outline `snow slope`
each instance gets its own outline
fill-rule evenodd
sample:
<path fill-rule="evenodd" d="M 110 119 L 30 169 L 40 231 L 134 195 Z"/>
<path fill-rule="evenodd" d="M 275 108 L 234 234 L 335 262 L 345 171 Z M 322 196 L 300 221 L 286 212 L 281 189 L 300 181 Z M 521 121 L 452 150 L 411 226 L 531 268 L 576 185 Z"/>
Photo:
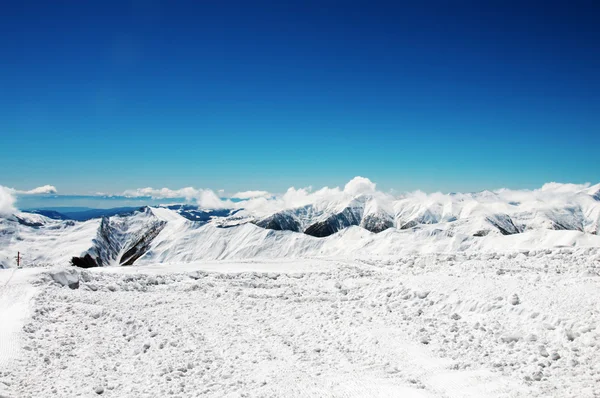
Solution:
<path fill-rule="evenodd" d="M 1 235 L 0 258 L 5 266 L 14 266 L 17 252 L 21 252 L 25 266 L 68 265 L 75 258 L 82 266 L 143 264 L 161 262 L 183 262 L 213 259 L 336 257 L 357 258 L 368 256 L 400 256 L 413 253 L 500 252 L 569 248 L 576 250 L 586 248 L 600 248 L 600 236 L 575 230 L 535 229 L 516 234 L 504 235 L 500 233 L 476 234 L 471 232 L 491 228 L 492 223 L 502 225 L 503 219 L 487 220 L 474 218 L 446 223 L 420 225 L 409 229 L 390 228 L 378 233 L 372 233 L 359 226 L 350 226 L 333 235 L 320 238 L 301 233 L 266 229 L 250 223 L 224 228 L 215 223 L 200 223 L 188 220 L 168 209 L 147 209 L 132 215 L 107 218 L 78 223 L 53 220 L 39 227 L 32 227 L 4 220 L 0 225 L 4 228 Z"/>
<path fill-rule="evenodd" d="M 30 283 L 36 273 L 36 269 L 22 270 L 11 269 L 13 270 L 0 270 L 0 375 L 12 374 L 12 370 L 18 367 L 18 359 L 22 356 L 23 350 L 23 338 L 22 329 L 25 323 L 28 321 L 31 314 L 31 301 L 33 297 L 37 292 L 35 288 Z M 8 392 L 11 388 L 11 383 L 0 376 L 0 396 L 8 396 Z"/>
<path fill-rule="evenodd" d="M 93 245 L 93 240 L 100 226 L 100 219 L 83 222 L 52 220 L 40 215 L 24 213 L 17 213 L 16 217 L 6 218 L 0 218 L 0 267 L 14 267 L 16 263 L 17 252 L 21 253 L 22 265 L 28 267 L 70 264 L 71 258 L 84 252 Z"/>

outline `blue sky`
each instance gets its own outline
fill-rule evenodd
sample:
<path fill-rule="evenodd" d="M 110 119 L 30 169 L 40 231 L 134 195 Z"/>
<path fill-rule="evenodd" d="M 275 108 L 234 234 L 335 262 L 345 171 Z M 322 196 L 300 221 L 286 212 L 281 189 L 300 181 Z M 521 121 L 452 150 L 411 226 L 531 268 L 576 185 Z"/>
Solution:
<path fill-rule="evenodd" d="M 385 190 L 470 191 L 503 187 L 532 188 L 549 181 L 600 182 L 600 2 L 589 1 L 529 3 L 520 1 L 459 2 L 347 2 L 335 1 L 267 2 L 95 1 L 22 2 L 5 3 L 0 18 L 0 149 L 0 184 L 22 190 L 51 183 L 62 193 L 120 192 L 141 187 L 204 187 L 231 192 L 254 189 L 281 192 L 290 186 L 340 186 L 356 175 L 367 176 Z"/>

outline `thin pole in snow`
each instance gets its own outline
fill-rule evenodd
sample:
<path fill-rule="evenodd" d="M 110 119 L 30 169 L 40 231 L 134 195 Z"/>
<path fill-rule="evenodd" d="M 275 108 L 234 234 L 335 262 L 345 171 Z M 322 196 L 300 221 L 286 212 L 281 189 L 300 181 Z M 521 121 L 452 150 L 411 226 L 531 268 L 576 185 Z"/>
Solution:
<path fill-rule="evenodd" d="M 18 252 L 17 259 L 17 267 L 20 267 L 20 252 Z"/>

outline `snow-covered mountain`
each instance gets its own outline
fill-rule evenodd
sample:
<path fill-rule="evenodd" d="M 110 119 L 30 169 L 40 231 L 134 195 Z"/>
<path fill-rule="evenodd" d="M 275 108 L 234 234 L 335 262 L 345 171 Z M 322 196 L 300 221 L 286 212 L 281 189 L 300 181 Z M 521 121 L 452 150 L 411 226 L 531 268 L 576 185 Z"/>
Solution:
<path fill-rule="evenodd" d="M 143 208 L 108 217 L 97 218 L 82 222 L 17 211 L 0 219 L 0 266 L 13 267 L 18 251 L 22 256 L 22 263 L 29 266 L 70 263 L 83 267 L 128 265 L 154 262 L 182 262 L 209 259 L 260 257 L 359 256 L 364 254 L 397 255 L 408 252 L 448 252 L 482 250 L 540 249 L 569 246 L 600 246 L 600 185 L 582 187 L 568 184 L 547 184 L 540 189 L 531 191 L 498 190 L 473 193 L 434 194 L 414 193 L 396 197 L 370 189 L 321 190 L 290 204 L 283 200 L 276 202 L 263 198 L 238 203 L 236 208 L 213 210 L 199 208 L 190 204 Z"/>
<path fill-rule="evenodd" d="M 428 194 L 418 193 L 396 198 L 380 194 L 362 194 L 336 201 L 325 201 L 264 215 L 253 221 L 256 225 L 267 229 L 296 231 L 319 237 L 329 236 L 354 224 L 376 233 L 392 228 L 404 230 L 424 225 L 453 223 L 453 229 L 461 229 L 463 233 L 483 236 L 490 233 L 495 234 L 509 235 L 536 229 L 575 230 L 595 234 L 599 233 L 600 186 L 585 189 L 576 191 L 565 191 L 548 187 L 538 191 L 516 191 L 500 190 L 495 192 L 487 191 L 465 194 Z"/>

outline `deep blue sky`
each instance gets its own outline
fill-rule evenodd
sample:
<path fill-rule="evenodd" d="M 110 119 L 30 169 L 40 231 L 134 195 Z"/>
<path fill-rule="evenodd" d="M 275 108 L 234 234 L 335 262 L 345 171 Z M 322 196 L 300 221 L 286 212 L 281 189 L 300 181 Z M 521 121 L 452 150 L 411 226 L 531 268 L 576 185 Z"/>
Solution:
<path fill-rule="evenodd" d="M 548 181 L 599 183 L 600 177 L 600 1 L 537 2 L 505 1 L 375 2 L 329 1 L 194 1 L 124 1 L 17 1 L 3 2 L 0 17 L 0 184 L 23 190 L 50 183 L 64 193 L 116 192 L 145 186 L 178 188 L 189 185 L 231 191 L 262 188 L 276 192 L 291 186 L 342 185 L 355 175 L 368 176 L 383 189 L 465 191 L 502 187 L 531 188 Z"/>

